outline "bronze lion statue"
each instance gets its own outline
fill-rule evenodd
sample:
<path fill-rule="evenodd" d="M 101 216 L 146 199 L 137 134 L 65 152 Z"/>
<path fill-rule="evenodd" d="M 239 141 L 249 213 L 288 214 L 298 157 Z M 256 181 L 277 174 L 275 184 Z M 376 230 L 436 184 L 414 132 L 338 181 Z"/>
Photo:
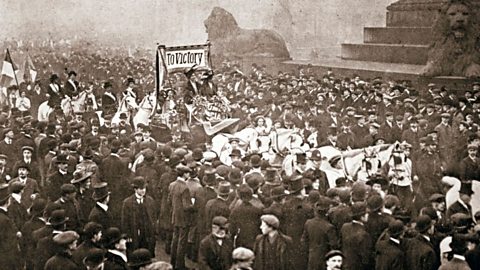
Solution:
<path fill-rule="evenodd" d="M 426 76 L 452 76 L 475 77 L 480 76 L 480 30 L 478 18 L 475 9 L 468 0 L 449 0 L 443 7 L 433 28 L 434 37 L 429 49 L 427 64 L 421 73 Z"/>
<path fill-rule="evenodd" d="M 260 29 L 248 30 L 240 28 L 232 14 L 220 7 L 214 7 L 209 16 L 204 22 L 208 34 L 208 38 L 212 46 L 211 53 L 213 57 L 228 58 L 238 58 L 254 56 L 262 57 L 268 57 L 289 58 L 290 56 L 285 42 L 279 34 L 271 30 Z"/>

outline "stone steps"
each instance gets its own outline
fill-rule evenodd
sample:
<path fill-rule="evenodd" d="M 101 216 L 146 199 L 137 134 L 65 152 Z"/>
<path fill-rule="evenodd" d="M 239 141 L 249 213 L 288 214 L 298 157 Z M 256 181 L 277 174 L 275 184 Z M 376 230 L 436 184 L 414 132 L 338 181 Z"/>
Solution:
<path fill-rule="evenodd" d="M 364 27 L 364 43 L 397 44 L 429 45 L 432 39 L 432 31 L 431 27 Z"/>
<path fill-rule="evenodd" d="M 341 58 L 345 59 L 375 62 L 396 63 L 412 64 L 417 65 L 425 65 L 427 60 L 428 46 L 426 45 L 415 45 L 393 44 L 381 44 L 377 43 L 373 44 L 353 44 L 347 43 L 341 45 Z"/>

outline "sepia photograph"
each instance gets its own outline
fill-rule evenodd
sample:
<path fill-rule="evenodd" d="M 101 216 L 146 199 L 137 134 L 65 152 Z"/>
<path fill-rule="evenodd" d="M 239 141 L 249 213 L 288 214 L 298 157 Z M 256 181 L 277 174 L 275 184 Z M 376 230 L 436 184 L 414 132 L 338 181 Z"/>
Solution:
<path fill-rule="evenodd" d="M 480 270 L 480 7 L 479 0 L 25 0 L 0 0 L 0 152 L 0 270 Z"/>

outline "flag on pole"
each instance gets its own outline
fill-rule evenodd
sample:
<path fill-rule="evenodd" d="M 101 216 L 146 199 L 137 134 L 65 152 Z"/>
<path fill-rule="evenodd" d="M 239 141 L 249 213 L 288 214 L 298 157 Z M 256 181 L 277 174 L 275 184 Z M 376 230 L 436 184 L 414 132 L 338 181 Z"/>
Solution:
<path fill-rule="evenodd" d="M 36 78 L 37 74 L 37 72 L 34 65 L 32 60 L 28 52 L 22 69 L 23 71 L 23 80 L 29 82 L 34 82 Z"/>
<path fill-rule="evenodd" d="M 167 69 L 164 56 L 165 54 L 165 47 L 160 45 L 161 46 L 157 46 L 156 55 L 156 79 L 157 85 L 156 83 L 157 96 L 157 98 L 160 90 L 161 90 L 166 77 L 167 77 Z"/>
<path fill-rule="evenodd" d="M 18 67 L 14 65 L 9 50 L 7 49 L 4 61 L 3 62 L 2 68 L 1 72 L 0 85 L 6 87 L 16 84 L 18 84 L 16 77 L 16 73 L 18 69 Z"/>

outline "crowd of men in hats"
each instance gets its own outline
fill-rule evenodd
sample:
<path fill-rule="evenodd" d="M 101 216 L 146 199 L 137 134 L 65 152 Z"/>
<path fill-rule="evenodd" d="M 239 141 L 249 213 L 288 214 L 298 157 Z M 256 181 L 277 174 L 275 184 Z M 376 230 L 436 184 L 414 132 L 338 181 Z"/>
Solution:
<path fill-rule="evenodd" d="M 251 71 L 242 73 L 234 62 L 224 62 L 209 79 L 215 86 L 216 95 L 229 100 L 231 116 L 241 119 L 240 127 L 252 126 L 264 137 L 277 128 L 295 129 L 310 148 L 329 146 L 344 150 L 400 141 L 390 162 L 363 181 L 353 177 L 333 179 L 337 186 L 330 186 L 326 173 L 320 169 L 323 154 L 317 150 L 297 154 L 295 173 L 287 177 L 281 168 L 271 166 L 256 153 L 238 147 L 238 138 L 230 139 L 232 165 L 224 165 L 212 151 L 210 143 L 199 142 L 196 136 L 172 134 L 165 140 L 158 140 L 150 125 L 133 126 L 122 118 L 119 125 L 102 124 L 93 114 L 62 115 L 58 110 L 48 122 L 35 121 L 35 105 L 24 111 L 9 102 L 0 116 L 1 135 L 0 148 L 0 269 L 235 269 L 276 270 L 281 269 L 480 269 L 480 214 L 471 211 L 472 182 L 480 179 L 480 160 L 478 156 L 480 112 L 480 84 L 475 82 L 470 89 L 448 89 L 431 84 L 425 89 L 416 89 L 408 82 L 395 82 L 381 79 L 342 78 L 330 72 L 321 77 L 307 68 L 270 75 L 264 66 L 252 65 Z M 78 66 L 79 74 L 71 70 L 64 77 L 50 74 L 48 70 L 65 60 L 54 53 L 43 53 L 33 59 L 46 67 L 39 74 L 50 83 L 34 82 L 20 86 L 27 96 L 39 95 L 54 107 L 59 104 L 57 95 L 76 95 L 91 85 L 101 101 L 98 109 L 109 115 L 114 112 L 122 95 L 140 98 L 151 87 L 152 67 L 146 59 L 122 59 L 117 56 L 108 59 L 79 52 L 71 55 L 69 66 Z M 449 186 L 441 180 L 446 175 L 461 179 L 460 199 L 447 208 L 444 196 Z M 177 98 L 189 97 L 192 81 L 178 79 L 175 83 Z M 170 262 L 153 262 L 158 242 L 169 256 Z M 113 87 L 120 79 L 113 81 L 110 74 L 122 77 L 127 83 Z M 144 162 L 134 164 L 140 155 Z M 269 118 L 273 126 L 265 125 Z"/>

